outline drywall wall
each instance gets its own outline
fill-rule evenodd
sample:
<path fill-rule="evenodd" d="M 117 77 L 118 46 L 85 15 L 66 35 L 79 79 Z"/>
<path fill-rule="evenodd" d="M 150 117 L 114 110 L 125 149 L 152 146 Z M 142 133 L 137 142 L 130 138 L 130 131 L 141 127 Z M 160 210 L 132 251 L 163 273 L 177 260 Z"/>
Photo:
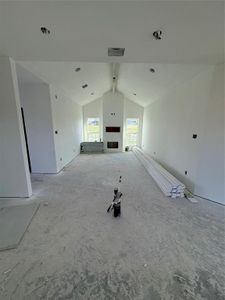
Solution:
<path fill-rule="evenodd" d="M 142 142 L 142 134 L 143 122 L 143 118 L 144 108 L 136 103 L 126 98 L 124 100 L 124 145 L 127 145 L 126 130 L 126 122 L 127 118 L 138 118 L 139 120 L 139 138 L 138 145 L 136 146 L 141 146 Z"/>
<path fill-rule="evenodd" d="M 83 131 L 84 141 L 87 141 L 86 126 L 88 117 L 89 118 L 99 118 L 100 122 L 100 137 L 102 141 L 103 139 L 103 98 L 100 98 L 87 104 L 83 106 Z"/>
<path fill-rule="evenodd" d="M 96 117 L 100 118 L 100 139 L 104 140 L 105 150 L 107 151 L 106 145 L 108 140 L 111 141 L 117 141 L 119 138 L 120 146 L 119 151 L 123 151 L 123 145 L 126 145 L 126 118 L 139 118 L 140 124 L 139 146 L 141 146 L 142 136 L 143 115 L 144 109 L 143 107 L 126 98 L 124 98 L 122 94 L 118 93 L 114 94 L 110 92 L 104 95 L 100 98 L 94 101 L 83 106 L 83 118 L 84 138 L 86 141 L 86 129 L 87 119 L 92 117 Z M 105 126 L 121 126 L 121 133 L 105 133 Z M 108 150 L 111 151 L 117 151 L 115 150 Z"/>
<path fill-rule="evenodd" d="M 217 202 L 225 203 L 224 196 L 224 96 L 223 87 L 224 83 L 223 72 L 223 67 L 214 67 L 212 66 L 189 81 L 177 87 L 165 96 L 146 107 L 144 111 L 143 132 L 143 138 L 142 145 L 143 149 L 151 155 L 180 180 L 193 192 Z M 197 134 L 197 139 L 193 139 L 193 134 Z"/>
<path fill-rule="evenodd" d="M 80 144 L 82 140 L 83 120 L 82 107 L 70 99 L 60 90 L 55 87 L 50 86 L 52 112 L 53 126 L 53 130 L 55 145 L 57 172 L 58 172 L 76 156 L 80 153 Z"/>
<path fill-rule="evenodd" d="M 124 112 L 124 96 L 121 94 L 117 92 L 114 93 L 111 92 L 107 93 L 103 96 L 103 138 L 105 151 L 110 152 L 123 151 L 123 140 Z M 106 126 L 118 126 L 120 127 L 120 131 L 121 132 L 117 133 L 106 132 L 105 129 Z M 117 149 L 108 149 L 107 147 L 107 143 L 108 141 L 117 142 L 119 142 L 119 148 Z"/>
<path fill-rule="evenodd" d="M 31 196 L 32 192 L 26 149 L 21 113 L 17 77 L 15 63 L 14 61 L 7 57 L 0 57 L 0 135 L 0 197 L 27 197 Z"/>
<path fill-rule="evenodd" d="M 19 86 L 21 102 L 24 112 L 24 117 L 26 125 L 26 129 L 28 142 L 31 166 L 31 173 L 56 173 L 57 171 L 55 150 L 52 119 L 50 96 L 49 89 L 49 85 L 45 83 L 29 83 L 21 84 L 20 82 Z"/>
<path fill-rule="evenodd" d="M 205 123 L 198 161 L 198 165 L 197 174 L 195 182 L 195 194 L 220 202 L 225 204 L 225 176 L 224 172 L 225 156 L 224 146 L 225 136 L 224 109 L 224 65 L 219 65 L 213 70 L 213 74 L 208 104 L 207 103 Z"/>

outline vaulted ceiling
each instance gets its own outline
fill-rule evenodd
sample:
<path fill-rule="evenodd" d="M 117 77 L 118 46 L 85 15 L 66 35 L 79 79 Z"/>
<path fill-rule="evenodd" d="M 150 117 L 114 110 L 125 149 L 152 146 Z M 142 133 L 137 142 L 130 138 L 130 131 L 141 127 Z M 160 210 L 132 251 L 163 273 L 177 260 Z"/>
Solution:
<path fill-rule="evenodd" d="M 121 64 L 119 72 L 118 84 L 117 86 L 119 91 L 123 93 L 126 97 L 143 106 L 146 106 L 155 101 L 168 92 L 173 89 L 178 85 L 183 83 L 189 80 L 207 68 L 208 67 L 204 65 L 194 64 Z"/>
<path fill-rule="evenodd" d="M 75 101 L 84 104 L 97 98 L 110 89 L 112 76 L 110 63 L 116 62 L 120 63 L 118 85 L 118 90 L 141 105 L 146 105 L 155 100 L 170 89 L 201 72 L 206 65 L 224 63 L 224 1 L 209 1 L 94 1 L 18 1 L 0 1 L 0 54 L 7 55 L 18 61 L 26 68 L 50 83 L 55 84 L 67 91 Z M 125 47 L 125 53 L 124 57 L 108 57 L 108 47 Z M 162 30 L 162 40 L 155 40 L 152 33 L 156 30 Z M 50 30 L 50 35 L 43 35 L 40 29 L 43 25 Z M 150 73 L 149 68 L 155 68 L 155 73 Z M 82 89 L 82 84 L 88 84 L 88 88 Z M 76 67 L 82 68 L 79 72 L 75 72 Z"/>
<path fill-rule="evenodd" d="M 106 63 L 96 63 L 64 62 L 19 62 L 19 64 L 40 78 L 44 81 L 59 87 L 71 98 L 79 104 L 83 105 L 96 99 L 100 97 L 111 89 L 111 65 Z M 23 76 L 21 72 L 19 76 Z M 87 87 L 83 88 L 87 83 Z"/>
<path fill-rule="evenodd" d="M 24 83 L 31 83 L 34 81 L 32 73 L 44 81 L 59 87 L 70 97 L 79 104 L 83 105 L 100 97 L 105 93 L 112 89 L 112 64 L 103 63 L 53 62 L 21 62 L 18 64 L 30 71 L 31 76 L 19 69 L 19 73 L 20 80 Z M 119 65 L 118 72 L 118 76 L 117 89 L 127 97 L 142 106 L 145 106 L 156 100 L 178 85 L 190 79 L 205 69 L 208 66 L 196 64 L 132 64 L 124 63 Z M 149 70 L 153 68 L 154 73 Z M 82 87 L 87 84 L 87 87 Z M 78 71 L 75 70 L 79 67 Z"/>

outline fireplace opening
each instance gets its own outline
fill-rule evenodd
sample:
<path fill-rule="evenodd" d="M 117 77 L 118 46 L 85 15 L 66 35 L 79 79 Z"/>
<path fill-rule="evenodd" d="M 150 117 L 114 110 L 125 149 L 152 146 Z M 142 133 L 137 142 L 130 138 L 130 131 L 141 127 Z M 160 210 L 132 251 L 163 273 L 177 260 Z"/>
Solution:
<path fill-rule="evenodd" d="M 118 149 L 119 147 L 119 143 L 118 142 L 110 141 L 108 142 L 107 143 L 107 148 L 110 149 Z"/>

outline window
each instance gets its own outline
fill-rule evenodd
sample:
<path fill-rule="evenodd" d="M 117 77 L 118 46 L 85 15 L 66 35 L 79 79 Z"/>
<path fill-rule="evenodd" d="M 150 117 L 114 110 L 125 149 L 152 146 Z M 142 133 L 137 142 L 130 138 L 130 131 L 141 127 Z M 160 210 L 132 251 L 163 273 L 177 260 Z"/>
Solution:
<path fill-rule="evenodd" d="M 131 119 L 127 119 L 126 128 L 127 140 L 128 146 L 133 146 L 138 145 L 139 141 L 139 119 L 133 118 L 129 118 Z"/>
<path fill-rule="evenodd" d="M 87 139 L 88 142 L 92 142 L 99 141 L 100 139 L 100 122 L 99 118 L 88 118 L 87 121 L 87 125 L 86 129 Z"/>

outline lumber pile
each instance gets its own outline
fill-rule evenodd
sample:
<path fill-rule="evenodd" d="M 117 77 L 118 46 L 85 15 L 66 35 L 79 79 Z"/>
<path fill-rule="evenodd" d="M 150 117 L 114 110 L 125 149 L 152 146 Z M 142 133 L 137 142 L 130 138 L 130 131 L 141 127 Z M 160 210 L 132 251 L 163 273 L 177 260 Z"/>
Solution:
<path fill-rule="evenodd" d="M 141 162 L 148 172 L 152 177 L 158 185 L 159 187 L 166 196 L 173 198 L 183 198 L 184 196 L 185 185 L 182 183 L 172 175 L 166 170 L 150 156 L 143 152 L 140 148 L 136 147 L 133 147 L 133 151 L 137 157 Z"/>

